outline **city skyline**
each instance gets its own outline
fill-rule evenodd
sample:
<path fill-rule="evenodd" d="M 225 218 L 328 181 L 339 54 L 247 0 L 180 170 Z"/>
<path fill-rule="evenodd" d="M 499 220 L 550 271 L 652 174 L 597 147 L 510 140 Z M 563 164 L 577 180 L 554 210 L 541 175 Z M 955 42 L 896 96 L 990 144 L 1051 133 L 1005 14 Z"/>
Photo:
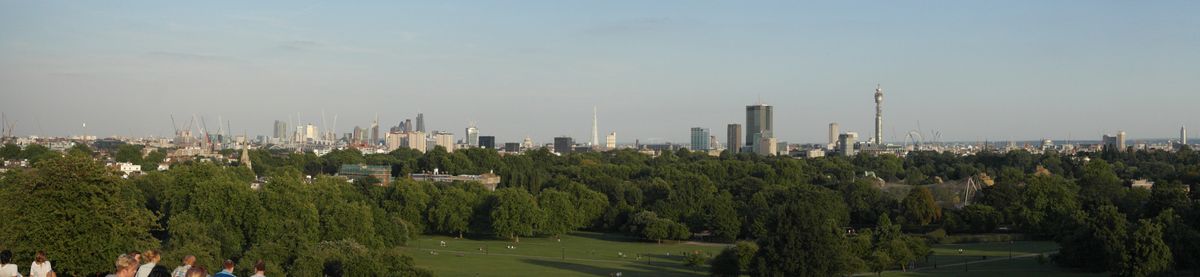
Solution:
<path fill-rule="evenodd" d="M 628 3 L 593 3 L 571 8 L 552 2 L 499 6 L 458 3 L 417 4 L 375 3 L 343 8 L 319 3 L 161 3 L 0 2 L 0 111 L 17 124 L 14 135 L 171 136 L 170 117 L 204 116 L 211 128 L 219 117 L 231 123 L 227 133 L 271 136 L 274 121 L 321 124 L 321 112 L 339 116 L 337 135 L 356 127 L 370 128 L 377 114 L 380 126 L 393 126 L 420 113 L 428 115 L 428 130 L 460 131 L 474 120 L 481 135 L 495 136 L 498 142 L 517 142 L 528 136 L 543 144 L 559 134 L 594 142 L 587 107 L 598 107 L 599 133 L 620 132 L 622 142 L 687 142 L 690 126 L 720 131 L 729 123 L 743 123 L 742 107 L 760 100 L 775 107 L 775 137 L 791 143 L 825 143 L 828 122 L 839 122 L 842 132 L 873 133 L 872 85 L 882 84 L 888 91 L 883 140 L 898 144 L 910 130 L 939 131 L 944 141 L 1094 140 L 1122 129 L 1132 139 L 1177 137 L 1181 125 L 1199 125 L 1188 111 L 1200 97 L 1189 82 L 1198 70 L 1200 39 L 1192 35 L 1200 20 L 1188 13 L 1200 5 L 1192 2 L 1125 3 L 1112 1 L 1078 5 L 1035 2 L 1000 4 L 936 2 L 937 12 L 912 4 L 876 3 L 866 7 L 840 3 L 640 3 L 633 10 Z M 464 22 L 445 22 L 436 18 L 470 18 Z"/>

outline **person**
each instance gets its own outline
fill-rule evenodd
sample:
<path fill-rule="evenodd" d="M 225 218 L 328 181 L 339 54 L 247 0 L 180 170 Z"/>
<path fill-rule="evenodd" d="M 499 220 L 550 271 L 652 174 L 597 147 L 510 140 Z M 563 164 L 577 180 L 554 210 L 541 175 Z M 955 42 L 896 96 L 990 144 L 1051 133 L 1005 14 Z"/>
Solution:
<path fill-rule="evenodd" d="M 255 273 L 250 277 L 265 277 L 265 263 L 263 260 L 259 260 L 255 263 L 254 267 Z"/>
<path fill-rule="evenodd" d="M 207 277 L 209 276 L 206 269 L 202 266 L 192 266 L 186 273 L 185 277 Z"/>
<path fill-rule="evenodd" d="M 17 277 L 21 276 L 19 273 L 17 264 L 11 264 L 13 253 L 8 250 L 4 250 L 0 252 L 0 277 Z"/>
<path fill-rule="evenodd" d="M 153 269 L 157 266 L 157 264 L 161 258 L 160 253 L 156 250 L 151 249 L 146 251 L 143 256 L 144 256 L 146 263 L 142 265 L 138 268 L 136 273 L 136 277 L 148 277 Z"/>
<path fill-rule="evenodd" d="M 221 271 L 213 275 L 213 277 L 235 277 L 237 276 L 233 274 L 234 266 L 234 262 L 228 259 L 224 261 L 224 270 Z"/>
<path fill-rule="evenodd" d="M 187 255 L 189 256 L 184 257 L 180 266 L 175 269 L 171 275 L 171 277 L 186 277 L 187 273 L 193 266 L 195 262 L 196 258 L 192 255 Z"/>
<path fill-rule="evenodd" d="M 136 273 L 138 265 L 137 261 L 133 255 L 129 254 L 121 254 L 115 262 L 115 266 L 114 273 L 107 275 L 107 277 L 133 277 Z"/>
<path fill-rule="evenodd" d="M 30 277 L 55 277 L 54 273 L 52 269 L 51 262 L 48 261 L 46 255 L 44 251 L 40 250 L 36 252 L 34 261 L 30 267 Z"/>

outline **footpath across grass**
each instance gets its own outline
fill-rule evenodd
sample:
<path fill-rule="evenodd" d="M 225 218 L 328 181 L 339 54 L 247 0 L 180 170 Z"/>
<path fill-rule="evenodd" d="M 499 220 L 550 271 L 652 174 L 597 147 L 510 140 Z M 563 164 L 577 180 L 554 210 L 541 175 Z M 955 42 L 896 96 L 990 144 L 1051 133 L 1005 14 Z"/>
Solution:
<path fill-rule="evenodd" d="M 413 257 L 418 266 L 431 270 L 438 276 L 608 276 L 618 272 L 625 276 L 705 276 L 708 272 L 708 266 L 690 267 L 684 264 L 682 255 L 695 251 L 704 252 L 714 256 L 728 246 L 717 244 L 674 242 L 655 243 L 642 241 L 617 234 L 578 232 L 558 238 L 521 238 L 520 243 L 493 239 L 461 239 L 445 236 L 422 236 L 416 241 L 410 242 L 405 251 Z"/>

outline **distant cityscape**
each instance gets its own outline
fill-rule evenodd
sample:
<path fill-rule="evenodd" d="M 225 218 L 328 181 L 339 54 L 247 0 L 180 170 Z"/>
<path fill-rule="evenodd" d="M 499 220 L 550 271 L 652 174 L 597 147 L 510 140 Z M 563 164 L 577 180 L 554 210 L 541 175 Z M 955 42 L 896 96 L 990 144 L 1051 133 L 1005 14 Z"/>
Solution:
<path fill-rule="evenodd" d="M 557 136 L 544 143 L 530 137 L 514 140 L 501 141 L 470 121 L 460 134 L 446 129 L 435 130 L 426 126 L 424 113 L 417 113 L 415 117 L 398 120 L 394 125 L 384 126 L 377 117 L 367 126 L 355 126 L 348 132 L 338 134 L 336 115 L 328 125 L 322 113 L 322 124 L 306 123 L 294 119 L 274 120 L 272 134 L 251 136 L 231 132 L 227 121 L 218 120 L 214 131 L 204 118 L 193 116 L 184 121 L 171 116 L 174 132 L 174 137 L 111 137 L 101 138 L 91 135 L 77 135 L 66 137 L 12 136 L 16 123 L 4 118 L 2 143 L 23 146 L 38 144 L 56 151 L 64 151 L 78 144 L 95 145 L 130 144 L 146 146 L 144 151 L 168 149 L 167 157 L 177 161 L 197 158 L 230 159 L 221 154 L 222 150 L 272 149 L 314 154 L 320 156 L 336 149 L 356 149 L 363 153 L 387 153 L 400 149 L 412 149 L 423 153 L 440 147 L 449 152 L 467 148 L 493 149 L 503 154 L 514 154 L 544 148 L 556 154 L 631 149 L 650 155 L 682 149 L 707 153 L 716 156 L 727 151 L 731 154 L 748 153 L 806 158 L 812 158 L 833 155 L 850 156 L 861 154 L 891 154 L 903 156 L 912 151 L 933 151 L 967 155 L 982 151 L 1006 151 L 1023 150 L 1038 154 L 1047 151 L 1070 152 L 1080 151 L 1092 152 L 1110 148 L 1120 151 L 1153 150 L 1177 150 L 1188 144 L 1186 127 L 1181 125 L 1178 138 L 1130 140 L 1124 131 L 1104 135 L 1097 140 L 1057 139 L 1048 138 L 1038 141 L 1002 141 L 946 142 L 941 140 L 938 132 L 925 133 L 915 130 L 903 134 L 903 141 L 884 142 L 883 87 L 877 85 L 873 95 L 875 106 L 874 128 L 870 136 L 860 138 L 859 131 L 841 130 L 838 122 L 828 124 L 828 140 L 820 143 L 791 143 L 778 140 L 775 135 L 774 106 L 760 102 L 745 106 L 746 116 L 744 123 L 728 123 L 724 138 L 704 127 L 690 127 L 690 141 L 686 143 L 663 142 L 647 143 L 635 138 L 632 143 L 618 143 L 618 132 L 609 130 L 601 141 L 598 109 L 593 107 L 591 137 L 583 143 L 570 136 Z"/>

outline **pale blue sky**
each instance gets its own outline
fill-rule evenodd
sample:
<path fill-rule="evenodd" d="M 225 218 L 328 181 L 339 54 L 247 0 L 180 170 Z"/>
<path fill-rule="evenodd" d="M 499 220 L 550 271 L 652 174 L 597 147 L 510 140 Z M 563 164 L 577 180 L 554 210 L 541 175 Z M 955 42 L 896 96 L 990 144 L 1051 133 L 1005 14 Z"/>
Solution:
<path fill-rule="evenodd" d="M 65 135 L 83 133 L 80 122 L 88 122 L 88 133 L 98 135 L 170 135 L 170 113 L 180 119 L 203 114 L 213 130 L 217 116 L 230 120 L 235 131 L 269 135 L 273 121 L 301 113 L 301 121 L 320 124 L 322 108 L 331 122 L 336 113 L 339 134 L 368 123 L 377 113 L 385 127 L 424 111 L 429 128 L 461 134 L 468 121 L 477 121 L 483 135 L 496 135 L 499 142 L 518 141 L 527 135 L 542 143 L 564 134 L 585 142 L 590 136 L 591 106 L 599 106 L 601 133 L 617 131 L 621 142 L 664 140 L 686 142 L 690 126 L 706 127 L 723 140 L 726 123 L 744 123 L 744 106 L 760 99 L 776 107 L 776 135 L 789 142 L 824 142 L 828 122 L 840 122 L 843 131 L 872 132 L 874 84 L 885 88 L 885 140 L 903 140 L 902 134 L 917 128 L 940 131 L 944 140 L 1097 139 L 1101 133 L 1123 129 L 1133 138 L 1176 137 L 1180 123 L 1200 127 L 1195 111 L 1200 103 L 1200 1 L 839 1 L 819 4 L 796 1 L 510 1 L 452 2 L 199 1 L 179 4 L 160 1 L 4 1 L 0 1 L 0 110 L 18 121 L 17 134 Z"/>

